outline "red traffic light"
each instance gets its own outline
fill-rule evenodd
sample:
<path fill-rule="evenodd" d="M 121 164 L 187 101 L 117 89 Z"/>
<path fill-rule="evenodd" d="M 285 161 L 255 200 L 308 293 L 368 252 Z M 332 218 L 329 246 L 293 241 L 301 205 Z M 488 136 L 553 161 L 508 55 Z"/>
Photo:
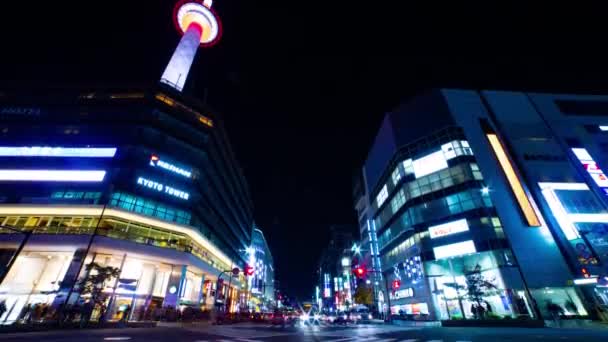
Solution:
<path fill-rule="evenodd" d="M 393 290 L 394 289 L 399 289 L 401 285 L 401 281 L 399 280 L 394 280 L 392 283 Z"/>
<path fill-rule="evenodd" d="M 253 275 L 255 271 L 253 267 L 254 266 L 246 265 L 244 269 L 244 274 L 247 276 L 251 276 Z"/>
<path fill-rule="evenodd" d="M 359 278 L 363 278 L 366 274 L 367 273 L 366 269 L 362 266 L 357 266 L 354 270 L 354 272 L 355 276 Z"/>

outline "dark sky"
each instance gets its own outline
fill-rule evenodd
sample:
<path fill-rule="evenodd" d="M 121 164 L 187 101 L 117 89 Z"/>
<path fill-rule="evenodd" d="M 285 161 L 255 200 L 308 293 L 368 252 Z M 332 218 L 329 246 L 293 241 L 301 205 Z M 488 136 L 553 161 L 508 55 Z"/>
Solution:
<path fill-rule="evenodd" d="M 351 181 L 354 170 L 361 166 L 384 113 L 418 92 L 433 87 L 493 88 L 600 93 L 608 93 L 608 57 L 603 50 L 606 40 L 605 10 L 600 8 L 551 7 L 532 8 L 526 3 L 512 3 L 495 7 L 476 5 L 466 9 L 460 2 L 447 5 L 441 2 L 422 8 L 409 1 L 368 1 L 366 5 L 352 1 L 312 1 L 216 0 L 214 6 L 223 19 L 224 35 L 219 46 L 200 51 L 188 83 L 189 91 L 202 96 L 204 87 L 209 89 L 209 102 L 223 113 L 234 148 L 248 178 L 256 209 L 256 220 L 265 232 L 273 252 L 281 287 L 291 294 L 304 298 L 312 295 L 315 264 L 326 241 L 329 224 L 356 223 L 351 200 Z M 84 82 L 94 84 L 138 83 L 158 78 L 178 41 L 171 19 L 174 0 L 126 0 L 122 1 L 88 1 L 39 4 L 23 3 L 14 9 L 2 8 L 0 13 L 2 48 L 0 52 L 0 79 L 5 85 L 16 81 L 79 84 Z M 433 120 L 431 116 L 411 120 Z"/>

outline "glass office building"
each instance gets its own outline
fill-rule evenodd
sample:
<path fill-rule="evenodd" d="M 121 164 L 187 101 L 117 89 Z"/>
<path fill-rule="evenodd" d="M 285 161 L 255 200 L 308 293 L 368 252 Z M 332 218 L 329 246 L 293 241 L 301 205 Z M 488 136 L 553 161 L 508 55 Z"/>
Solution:
<path fill-rule="evenodd" d="M 608 125 L 608 107 L 603 97 L 470 91 L 442 89 L 421 94 L 385 117 L 363 169 L 370 196 L 372 223 L 377 233 L 383 273 L 389 286 L 391 313 L 425 319 L 550 318 L 553 311 L 567 317 L 606 319 L 606 233 L 606 177 L 603 172 L 603 124 Z"/>
<path fill-rule="evenodd" d="M 2 264 L 10 266 L 3 269 L 0 296 L 8 308 L 0 320 L 5 325 L 34 316 L 34 322 L 56 318 L 57 310 L 70 306 L 86 305 L 94 295 L 84 290 L 86 281 L 104 270 L 116 270 L 99 284 L 103 301 L 95 305 L 92 318 L 120 319 L 126 313 L 131 320 L 153 319 L 160 309 L 190 307 L 207 310 L 214 308 L 233 311 L 244 305 L 242 293 L 248 290 L 243 278 L 218 283 L 219 273 L 236 267 L 243 268 L 248 259 L 244 251 L 251 243 L 253 222 L 251 202 L 246 182 L 231 149 L 219 115 L 195 100 L 161 87 L 124 91 L 102 90 L 87 91 L 53 90 L 4 93 L 0 99 L 0 160 L 2 164 L 0 171 L 0 239 Z"/>

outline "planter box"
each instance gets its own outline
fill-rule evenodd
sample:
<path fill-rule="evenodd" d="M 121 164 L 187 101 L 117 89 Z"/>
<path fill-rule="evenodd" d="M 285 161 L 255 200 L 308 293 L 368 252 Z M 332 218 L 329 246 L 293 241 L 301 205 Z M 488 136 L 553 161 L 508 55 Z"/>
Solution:
<path fill-rule="evenodd" d="M 498 320 L 442 320 L 440 324 L 444 327 L 511 327 L 534 328 L 541 328 L 545 326 L 545 322 L 541 320 L 502 320 L 496 319 Z"/>

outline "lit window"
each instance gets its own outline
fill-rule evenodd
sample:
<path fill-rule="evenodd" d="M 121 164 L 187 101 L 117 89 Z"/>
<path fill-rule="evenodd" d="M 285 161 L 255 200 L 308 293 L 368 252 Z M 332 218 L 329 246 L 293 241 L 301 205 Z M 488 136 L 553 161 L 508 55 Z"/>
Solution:
<path fill-rule="evenodd" d="M 377 196 L 376 199 L 378 207 L 381 207 L 384 202 L 388 197 L 388 192 L 387 187 L 385 184 L 384 186 Z"/>
<path fill-rule="evenodd" d="M 405 194 L 402 188 L 395 196 L 391 201 L 391 207 L 393 214 L 399 210 L 400 207 L 404 205 L 405 201 Z"/>
<path fill-rule="evenodd" d="M 512 165 L 509 160 L 503 147 L 496 134 L 490 133 L 487 137 L 494 152 L 516 198 L 529 226 L 539 226 L 541 225 L 538 217 L 518 178 Z"/>
<path fill-rule="evenodd" d="M 448 166 L 444 153 L 440 150 L 413 161 L 413 166 L 416 179 L 443 169 L 447 168 Z"/>
<path fill-rule="evenodd" d="M 414 173 L 413 162 L 413 160 L 412 159 L 408 159 L 404 161 L 403 162 L 403 166 L 405 175 L 412 174 Z"/>
<path fill-rule="evenodd" d="M 466 254 L 471 254 L 476 252 L 475 244 L 472 240 L 468 240 L 463 242 L 446 245 L 433 248 L 434 254 L 436 260 L 463 255 Z"/>
<path fill-rule="evenodd" d="M 392 180 L 394 185 L 397 185 L 399 181 L 401 178 L 401 173 L 399 167 L 396 167 L 392 174 Z"/>

